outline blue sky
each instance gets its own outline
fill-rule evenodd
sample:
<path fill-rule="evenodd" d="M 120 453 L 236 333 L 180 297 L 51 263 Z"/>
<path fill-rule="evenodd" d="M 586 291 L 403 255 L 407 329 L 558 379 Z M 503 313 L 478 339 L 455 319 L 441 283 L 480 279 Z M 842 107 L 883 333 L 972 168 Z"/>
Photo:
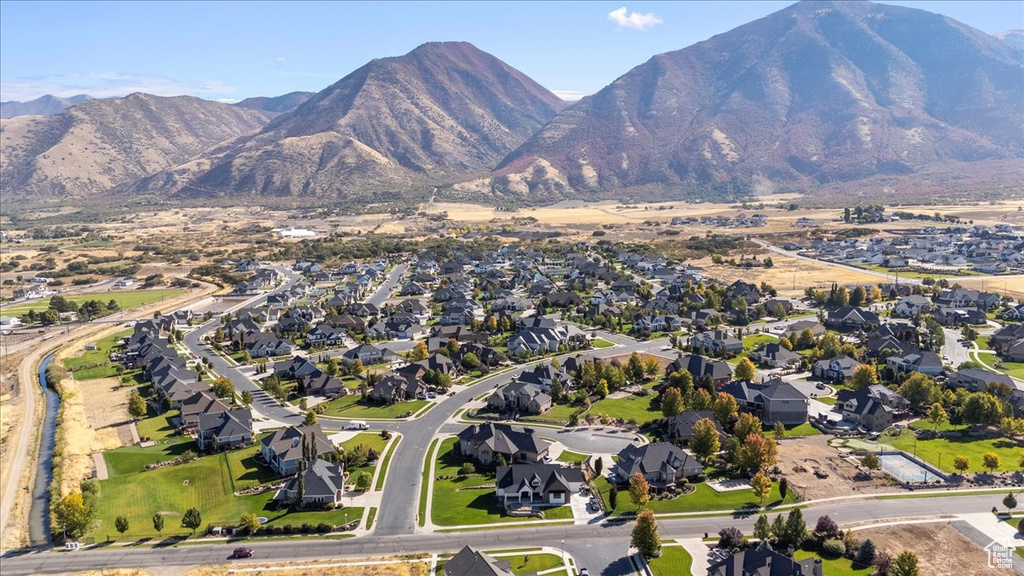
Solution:
<path fill-rule="evenodd" d="M 337 3 L 315 2 L 0 2 L 0 7 L 0 100 L 26 100 L 48 93 L 66 96 L 84 92 L 96 96 L 121 96 L 138 90 L 161 95 L 189 94 L 212 99 L 234 100 L 259 95 L 273 96 L 296 90 L 319 91 L 373 58 L 400 55 L 429 40 L 466 40 L 511 64 L 561 96 L 591 94 L 654 54 L 679 49 L 790 5 L 776 1 L 659 3 L 553 2 L 511 3 L 493 2 Z M 890 2 L 942 13 L 989 33 L 1024 27 L 1024 1 L 902 1 Z"/>

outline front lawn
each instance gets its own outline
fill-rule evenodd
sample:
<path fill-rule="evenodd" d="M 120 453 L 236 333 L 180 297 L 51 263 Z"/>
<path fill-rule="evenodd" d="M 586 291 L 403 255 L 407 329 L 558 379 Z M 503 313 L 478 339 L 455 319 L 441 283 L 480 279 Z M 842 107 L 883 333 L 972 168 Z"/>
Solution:
<path fill-rule="evenodd" d="M 86 350 L 80 356 L 64 359 L 64 366 L 72 372 L 76 380 L 86 380 L 118 376 L 120 366 L 110 362 L 108 357 L 114 347 L 120 345 L 123 338 L 131 334 L 131 330 L 125 330 L 97 341 L 94 350 Z"/>
<path fill-rule="evenodd" d="M 925 440 L 917 440 L 915 449 L 915 437 L 911 430 L 903 430 L 899 437 L 883 436 L 880 440 L 908 453 L 914 454 L 947 472 L 954 472 L 953 463 L 955 457 L 961 455 L 970 458 L 970 466 L 967 472 L 977 472 L 988 471 L 983 466 L 982 455 L 987 452 L 993 452 L 999 455 L 1002 464 L 995 470 L 1003 472 L 1019 470 L 1018 461 L 1023 447 L 1019 443 L 1003 438 L 987 438 L 953 434 Z"/>
<path fill-rule="evenodd" d="M 414 413 L 426 406 L 428 402 L 424 400 L 418 400 L 389 404 L 377 404 L 365 400 L 358 394 L 352 394 L 329 401 L 325 416 L 335 416 L 354 419 L 366 418 L 371 419 L 392 419 L 405 417 L 407 414 Z"/>
<path fill-rule="evenodd" d="M 852 561 L 846 558 L 832 559 L 826 559 L 813 552 L 800 549 L 795 551 L 793 557 L 799 561 L 809 558 L 821 558 L 823 573 L 829 576 L 870 576 L 874 571 L 874 567 L 855 567 Z"/>
<path fill-rule="evenodd" d="M 256 463 L 256 456 L 260 451 L 259 440 L 252 446 L 225 453 L 235 491 L 278 480 L 277 476 L 269 467 Z"/>
<path fill-rule="evenodd" d="M 563 450 L 556 460 L 560 462 L 572 464 L 583 462 L 589 458 L 589 455 L 579 453 L 568 450 Z"/>
<path fill-rule="evenodd" d="M 596 338 L 591 341 L 592 346 L 596 349 L 601 349 L 613 347 L 615 344 L 609 341 L 602 338 Z"/>
<path fill-rule="evenodd" d="M 579 407 L 569 404 L 554 404 L 550 410 L 539 415 L 533 415 L 522 417 L 522 420 L 527 421 L 548 422 L 558 424 L 564 424 L 568 422 L 571 415 Z"/>
<path fill-rule="evenodd" d="M 758 507 L 759 503 L 750 490 L 740 490 L 725 492 L 717 492 L 702 482 L 695 484 L 696 489 L 693 493 L 666 500 L 651 499 L 646 507 L 658 513 L 692 512 L 726 510 Z M 592 482 L 593 488 L 600 494 L 605 504 L 606 509 L 611 511 L 609 515 L 633 514 L 637 511 L 636 506 L 631 502 L 628 491 L 625 487 L 620 488 L 617 498 L 617 506 L 612 510 L 608 503 L 608 493 L 611 485 L 604 475 Z M 774 506 L 782 503 L 777 482 L 773 484 L 772 494 L 765 500 L 764 506 Z M 789 492 L 785 501 L 787 503 L 795 501 L 793 494 Z"/>
<path fill-rule="evenodd" d="M 660 557 L 649 560 L 648 564 L 654 576 L 670 576 L 687 575 L 691 573 L 692 558 L 684 547 L 668 545 L 661 548 L 662 553 Z"/>
<path fill-rule="evenodd" d="M 991 369 L 1007 374 L 1013 378 L 1024 379 L 1024 363 L 1020 362 L 1014 362 L 1004 361 L 994 354 L 990 353 L 978 353 L 977 356 L 981 363 Z M 997 362 L 1001 368 L 996 366 Z"/>
<path fill-rule="evenodd" d="M 103 454 L 107 467 L 110 478 L 131 475 L 144 471 L 147 465 L 175 459 L 187 452 L 197 450 L 196 442 L 192 438 L 180 436 L 165 436 L 164 440 L 157 440 L 157 445 L 143 448 L 136 445 L 128 446 L 108 451 Z"/>
<path fill-rule="evenodd" d="M 452 526 L 527 521 L 531 518 L 507 516 L 495 498 L 493 474 L 485 474 L 475 475 L 459 480 L 459 469 L 466 460 L 456 455 L 453 449 L 458 439 L 450 438 L 443 441 L 438 449 L 434 477 L 449 477 L 448 479 L 434 480 L 431 519 L 437 526 Z M 546 519 L 558 519 L 571 518 L 571 509 L 568 505 L 544 511 Z"/>
<path fill-rule="evenodd" d="M 616 418 L 621 418 L 627 420 L 635 420 L 638 424 L 642 424 L 663 418 L 661 411 L 653 406 L 655 394 L 649 394 L 645 396 L 630 395 L 622 398 L 607 398 L 594 403 L 588 413 L 590 415 L 599 415 L 604 414 Z"/>
<path fill-rule="evenodd" d="M 555 554 L 537 553 L 532 553 L 513 556 L 499 556 L 495 558 L 500 561 L 510 561 L 512 573 L 518 576 L 528 574 L 537 573 L 563 566 L 563 562 L 561 557 Z"/>

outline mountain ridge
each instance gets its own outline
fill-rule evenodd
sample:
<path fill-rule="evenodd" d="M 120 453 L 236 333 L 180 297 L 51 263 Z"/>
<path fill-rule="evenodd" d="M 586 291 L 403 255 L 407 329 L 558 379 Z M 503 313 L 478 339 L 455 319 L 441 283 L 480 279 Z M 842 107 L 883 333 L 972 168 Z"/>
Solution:
<path fill-rule="evenodd" d="M 27 101 L 14 101 L 0 102 L 0 119 L 4 119 L 22 116 L 45 116 L 54 114 L 72 106 L 93 98 L 86 94 L 80 94 L 64 98 L 50 94 L 46 94 L 37 98 Z"/>

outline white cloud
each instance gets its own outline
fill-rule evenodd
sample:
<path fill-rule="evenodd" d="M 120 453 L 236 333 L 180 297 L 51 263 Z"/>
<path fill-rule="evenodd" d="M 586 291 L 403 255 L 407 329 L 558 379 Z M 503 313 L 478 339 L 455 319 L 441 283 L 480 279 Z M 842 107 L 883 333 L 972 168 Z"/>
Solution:
<path fill-rule="evenodd" d="M 588 95 L 584 92 L 569 90 L 552 90 L 552 93 L 559 97 L 561 99 L 565 101 L 577 101 Z"/>
<path fill-rule="evenodd" d="M 630 28 L 638 30 L 643 30 L 651 26 L 662 23 L 661 18 L 652 13 L 648 13 L 628 12 L 626 7 L 622 7 L 608 13 L 607 18 L 621 28 Z"/>
<path fill-rule="evenodd" d="M 136 75 L 111 72 L 89 72 L 91 73 L 50 76 L 14 78 L 0 82 L 0 90 L 4 95 L 4 99 L 30 100 L 46 94 L 51 94 L 62 97 L 85 94 L 95 97 L 118 97 L 137 92 L 141 92 L 161 96 L 192 95 L 202 97 L 225 97 L 236 92 L 234 87 L 217 80 L 210 80 L 197 83 L 159 76 Z"/>
<path fill-rule="evenodd" d="M 286 63 L 286 59 L 284 56 L 280 56 L 275 59 L 275 63 L 278 65 L 282 65 Z"/>

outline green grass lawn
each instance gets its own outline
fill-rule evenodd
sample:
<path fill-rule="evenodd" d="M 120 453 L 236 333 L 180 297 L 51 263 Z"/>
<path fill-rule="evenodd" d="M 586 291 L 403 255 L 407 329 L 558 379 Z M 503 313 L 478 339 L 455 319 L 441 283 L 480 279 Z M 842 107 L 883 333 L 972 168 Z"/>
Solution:
<path fill-rule="evenodd" d="M 368 530 L 372 528 L 375 519 L 377 508 L 375 507 L 371 507 L 367 516 L 367 522 L 365 528 Z"/>
<path fill-rule="evenodd" d="M 351 450 L 360 444 L 365 445 L 380 454 L 383 450 L 387 442 L 379 433 L 369 432 L 362 432 L 357 434 L 352 438 L 342 443 L 342 448 L 346 450 Z"/>
<path fill-rule="evenodd" d="M 544 413 L 539 415 L 525 417 L 524 420 L 543 422 L 548 422 L 558 424 L 564 424 L 568 421 L 570 416 L 578 407 L 570 404 L 554 404 L 551 409 Z"/>
<path fill-rule="evenodd" d="M 246 461 L 252 453 L 252 447 L 238 451 L 206 456 L 190 463 L 145 471 L 117 475 L 101 482 L 96 523 L 90 535 L 98 539 L 117 536 L 113 520 L 118 516 L 125 516 L 131 525 L 124 538 L 157 537 L 152 525 L 152 515 L 159 513 L 165 516 L 164 536 L 188 534 L 189 530 L 179 527 L 183 512 L 190 507 L 196 507 L 202 515 L 203 529 L 210 524 L 230 525 L 237 524 L 242 514 L 252 512 L 268 517 L 270 526 L 278 525 L 327 522 L 334 524 L 342 524 L 346 510 L 289 512 L 276 509 L 271 491 L 256 495 L 235 497 L 233 491 L 256 482 L 251 467 Z M 347 509 L 350 519 L 361 518 L 362 508 Z"/>
<path fill-rule="evenodd" d="M 662 556 L 649 560 L 648 564 L 654 576 L 670 576 L 687 575 L 691 573 L 692 558 L 688 552 L 681 546 L 662 546 Z"/>
<path fill-rule="evenodd" d="M 594 338 L 591 342 L 594 348 L 599 349 L 609 348 L 614 346 L 614 343 L 604 339 L 600 338 Z"/>
<path fill-rule="evenodd" d="M 174 410 L 163 414 L 143 419 L 136 423 L 136 427 L 140 437 L 146 437 L 150 438 L 158 443 L 169 439 L 173 436 L 176 430 L 172 423 L 172 419 L 179 415 L 178 411 Z"/>
<path fill-rule="evenodd" d="M 777 338 L 767 334 L 760 333 L 744 336 L 742 339 L 744 350 L 749 352 L 765 344 L 769 343 L 778 342 Z"/>
<path fill-rule="evenodd" d="M 533 553 L 513 556 L 501 556 L 496 558 L 500 561 L 510 561 L 512 574 L 519 575 L 534 573 L 559 567 L 563 565 L 562 557 L 554 554 Z"/>
<path fill-rule="evenodd" d="M 454 454 L 453 448 L 458 439 L 450 438 L 443 441 L 438 449 L 434 476 L 450 476 L 454 478 L 445 480 L 435 480 L 434 484 L 431 517 L 433 523 L 439 526 L 449 526 L 528 521 L 530 518 L 506 516 L 494 497 L 494 477 L 482 475 L 469 477 L 463 480 L 455 479 L 464 460 Z M 556 519 L 571 518 L 571 508 L 566 506 L 545 510 L 545 519 Z M 476 489 L 488 484 L 492 487 Z"/>
<path fill-rule="evenodd" d="M 240 490 L 276 480 L 276 474 L 268 467 L 257 463 L 255 458 L 261 449 L 258 442 L 252 446 L 225 453 L 232 480 L 234 491 Z"/>
<path fill-rule="evenodd" d="M 1018 460 L 1024 447 L 1019 443 L 1003 438 L 977 438 L 970 436 L 958 436 L 944 437 L 916 441 L 916 455 L 947 472 L 954 472 L 953 461 L 955 456 L 962 455 L 970 459 L 969 473 L 985 471 L 982 465 L 982 453 L 993 451 L 1000 456 L 1001 465 L 996 471 L 1014 471 L 1018 469 Z M 913 432 L 904 429 L 899 437 L 884 436 L 881 440 L 911 454 L 915 454 L 915 442 Z"/>
<path fill-rule="evenodd" d="M 589 458 L 589 455 L 575 452 L 568 450 L 563 450 L 556 460 L 560 462 L 569 463 L 576 463 L 583 462 Z"/>
<path fill-rule="evenodd" d="M 759 506 L 758 502 L 749 489 L 718 493 L 704 483 L 697 483 L 695 492 L 668 500 L 652 499 L 646 507 L 657 513 L 691 512 L 729 510 Z M 631 501 L 627 489 L 619 489 L 616 506 L 610 515 L 632 514 L 637 510 Z M 611 510 L 607 495 L 611 485 L 603 475 L 592 483 L 593 488 L 600 494 L 608 510 Z M 764 506 L 774 506 L 782 503 L 778 489 L 778 483 L 774 483 L 772 493 L 765 501 Z M 795 501 L 791 491 L 787 496 L 785 503 Z"/>
<path fill-rule="evenodd" d="M 137 446 L 128 446 L 108 451 L 103 454 L 110 478 L 132 476 L 144 471 L 147 465 L 175 459 L 190 450 L 196 452 L 196 442 L 191 438 L 179 436 L 168 436 L 161 440 L 157 441 L 157 445 L 144 448 Z"/>
<path fill-rule="evenodd" d="M 125 330 L 97 341 L 95 350 L 85 350 L 82 355 L 73 358 L 69 358 L 64 361 L 65 367 L 72 371 L 76 380 L 86 380 L 118 376 L 118 366 L 110 362 L 108 357 L 112 349 L 121 342 L 122 338 L 131 334 L 131 330 Z"/>
<path fill-rule="evenodd" d="M 612 399 L 607 398 L 594 403 L 588 412 L 589 415 L 596 415 L 605 414 L 610 416 L 627 420 L 636 420 L 637 423 L 641 424 L 661 419 L 663 416 L 660 410 L 653 407 L 654 393 L 646 396 L 631 395 L 621 398 Z"/>
<path fill-rule="evenodd" d="M 874 572 L 874 568 L 870 567 L 854 567 L 852 561 L 846 558 L 832 559 L 828 559 L 822 558 L 822 563 L 823 573 L 829 576 L 868 576 Z M 816 553 L 803 550 L 796 550 L 793 558 L 799 561 L 809 558 L 821 558 Z"/>
<path fill-rule="evenodd" d="M 975 341 L 980 349 L 984 350 L 989 349 L 989 336 L 979 336 Z"/>
<path fill-rule="evenodd" d="M 426 520 L 426 508 L 429 495 L 428 493 L 430 473 L 430 468 L 429 464 L 432 458 L 436 458 L 434 452 L 438 443 L 438 439 L 434 438 L 431 442 L 428 448 L 427 455 L 427 459 L 424 463 L 423 470 L 421 476 L 421 484 L 418 508 L 418 526 L 425 526 Z"/>
<path fill-rule="evenodd" d="M 427 400 L 417 400 L 397 403 L 389 405 L 376 404 L 365 401 L 356 393 L 329 401 L 325 415 L 357 419 L 361 418 L 382 419 L 391 419 L 404 417 L 408 413 L 414 413 L 426 406 Z"/>
<path fill-rule="evenodd" d="M 384 485 L 387 471 L 392 457 L 397 449 L 398 443 L 401 441 L 402 437 L 398 437 L 393 440 L 390 448 L 384 456 L 381 464 L 380 465 L 380 473 L 374 486 L 374 490 L 378 491 L 382 490 Z"/>
<path fill-rule="evenodd" d="M 168 288 L 163 290 L 143 290 L 106 292 L 65 295 L 66 300 L 80 304 L 85 301 L 96 300 L 106 303 L 112 299 L 116 301 L 122 310 L 129 310 L 165 299 L 169 299 L 181 294 L 185 290 Z M 27 313 L 31 310 L 42 311 L 49 308 L 49 298 L 34 302 L 1 307 L 0 315 L 11 316 L 20 316 Z"/>
<path fill-rule="evenodd" d="M 1001 372 L 1018 379 L 1024 379 L 1024 363 L 1020 362 L 1001 361 L 999 357 L 991 353 L 978 353 L 977 356 L 979 360 L 989 368 Z M 1001 368 L 995 366 L 998 362 Z"/>
<path fill-rule="evenodd" d="M 832 405 L 834 406 L 837 402 L 837 398 L 833 396 L 827 397 L 818 397 L 814 399 L 827 405 Z"/>
<path fill-rule="evenodd" d="M 789 438 L 792 437 L 804 437 L 808 436 L 821 435 L 821 431 L 814 427 L 809 422 L 795 426 L 786 427 L 785 437 Z M 764 431 L 771 433 L 773 429 L 772 427 L 766 427 Z"/>

